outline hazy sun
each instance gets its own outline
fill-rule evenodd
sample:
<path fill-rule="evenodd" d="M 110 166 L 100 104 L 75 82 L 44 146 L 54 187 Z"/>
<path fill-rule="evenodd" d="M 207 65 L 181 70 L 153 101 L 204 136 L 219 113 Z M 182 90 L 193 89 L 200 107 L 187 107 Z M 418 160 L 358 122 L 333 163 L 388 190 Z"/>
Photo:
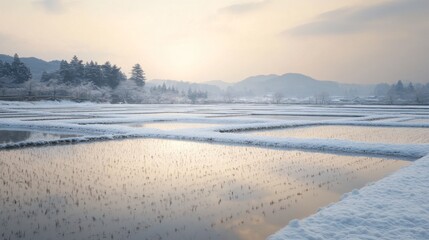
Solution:
<path fill-rule="evenodd" d="M 194 70 L 195 66 L 197 66 L 201 63 L 202 59 L 202 46 L 198 42 L 192 41 L 180 41 L 169 47 L 168 52 L 170 63 L 171 70 L 181 75 L 185 75 L 189 73 Z"/>

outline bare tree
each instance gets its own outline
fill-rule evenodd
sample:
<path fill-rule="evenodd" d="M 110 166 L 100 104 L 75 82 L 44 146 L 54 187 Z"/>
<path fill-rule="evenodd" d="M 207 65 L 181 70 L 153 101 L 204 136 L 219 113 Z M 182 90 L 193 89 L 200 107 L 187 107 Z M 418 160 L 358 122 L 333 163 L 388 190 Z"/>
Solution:
<path fill-rule="evenodd" d="M 276 92 L 273 96 L 273 101 L 276 105 L 277 104 L 281 103 L 284 97 L 283 93 L 279 92 Z"/>
<path fill-rule="evenodd" d="M 326 92 L 321 92 L 315 96 L 315 103 L 318 104 L 328 104 L 330 101 L 330 97 L 328 93 Z"/>

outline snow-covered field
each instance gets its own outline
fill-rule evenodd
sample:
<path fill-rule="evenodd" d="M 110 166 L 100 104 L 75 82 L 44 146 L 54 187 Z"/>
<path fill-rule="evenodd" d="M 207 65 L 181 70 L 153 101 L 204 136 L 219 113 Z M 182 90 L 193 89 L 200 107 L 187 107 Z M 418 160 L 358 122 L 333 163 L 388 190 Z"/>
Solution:
<path fill-rule="evenodd" d="M 269 238 L 274 239 L 341 239 L 348 238 L 371 239 L 390 238 L 409 239 L 429 239 L 429 206 L 426 200 L 429 196 L 429 107 L 419 106 L 323 106 L 285 105 L 259 105 L 255 104 L 225 105 L 119 105 L 84 103 L 57 102 L 0 102 L 0 149 L 14 149 L 33 146 L 55 145 L 82 142 L 128 138 L 148 138 L 171 139 L 283 149 L 289 149 L 338 154 L 350 154 L 362 156 L 376 156 L 407 159 L 414 163 L 375 183 L 347 194 L 342 200 L 305 219 L 291 221 L 289 225 Z M 302 132 L 295 129 L 304 129 L 306 137 L 301 137 Z M 262 131 L 269 134 L 254 134 L 254 131 Z M 292 134 L 288 134 L 288 130 L 296 131 Z M 21 132 L 17 138 L 16 132 Z"/>

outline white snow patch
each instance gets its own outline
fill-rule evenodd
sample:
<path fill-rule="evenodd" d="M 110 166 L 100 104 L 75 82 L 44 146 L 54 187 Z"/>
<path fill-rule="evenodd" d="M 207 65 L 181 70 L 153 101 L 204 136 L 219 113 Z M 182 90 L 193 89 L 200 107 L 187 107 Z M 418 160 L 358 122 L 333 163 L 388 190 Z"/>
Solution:
<path fill-rule="evenodd" d="M 418 160 L 412 164 L 373 184 L 347 194 L 337 203 L 324 208 L 315 214 L 302 220 L 291 221 L 286 227 L 269 237 L 270 240 L 287 239 L 429 239 L 429 233 L 428 229 L 429 223 L 429 193 L 428 189 L 429 183 L 429 155 Z"/>

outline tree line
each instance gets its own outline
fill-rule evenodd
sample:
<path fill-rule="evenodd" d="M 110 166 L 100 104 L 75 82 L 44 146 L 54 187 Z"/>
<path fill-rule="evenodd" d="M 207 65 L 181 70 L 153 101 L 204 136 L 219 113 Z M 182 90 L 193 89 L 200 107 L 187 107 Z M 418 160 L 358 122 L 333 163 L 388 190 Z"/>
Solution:
<path fill-rule="evenodd" d="M 146 76 L 140 64 L 135 64 L 132 68 L 129 79 L 119 66 L 106 61 L 103 65 L 93 61 L 84 63 L 76 55 L 69 61 L 64 60 L 60 62 L 59 68 L 55 71 L 42 73 L 41 79 L 33 79 L 29 68 L 20 60 L 19 55 L 15 54 L 12 63 L 0 61 L 0 95 L 5 99 L 10 96 L 17 100 L 34 99 L 29 97 L 38 96 L 42 99 L 73 99 L 71 100 L 119 103 L 198 103 L 205 102 L 208 98 L 208 92 L 188 88 L 179 90 L 171 86 L 167 87 L 165 83 L 145 90 Z M 404 84 L 401 80 L 394 84 L 378 84 L 374 90 L 374 94 L 377 98 L 378 103 L 391 104 L 429 104 L 429 84 L 410 83 Z M 329 102 L 330 97 L 322 93 L 314 97 L 316 103 L 324 104 Z M 284 96 L 280 93 L 273 93 L 273 103 L 281 103 Z M 224 101 L 232 102 L 232 97 L 227 90 Z"/>
<path fill-rule="evenodd" d="M 32 77 L 30 70 L 20 59 L 18 55 L 19 54 L 15 54 L 12 63 L 4 62 L 0 60 L 0 79 L 1 79 L 5 80 L 1 82 L 3 82 L 17 84 L 21 84 L 31 79 Z"/>
<path fill-rule="evenodd" d="M 58 70 L 50 73 L 44 72 L 42 73 L 41 82 L 47 82 L 53 79 L 57 80 L 60 83 L 68 85 L 74 85 L 74 86 L 85 83 L 91 83 L 98 87 L 111 87 L 109 88 L 114 89 L 123 81 L 127 80 L 127 76 L 121 71 L 121 68 L 116 65 L 112 65 L 109 61 L 101 65 L 96 62 L 92 61 L 83 64 L 83 60 L 79 60 L 77 56 L 74 56 L 69 62 L 62 60 Z M 132 69 L 130 80 L 134 81 L 138 87 L 144 87 L 146 79 L 144 72 L 139 64 L 135 64 Z"/>
<path fill-rule="evenodd" d="M 40 79 L 33 79 L 29 68 L 20 60 L 16 53 L 12 63 L 4 62 L 0 61 L 0 95 L 3 99 L 24 100 L 47 99 L 67 99 L 79 101 L 109 102 L 114 103 L 194 103 L 204 101 L 207 97 L 207 92 L 196 90 L 188 89 L 188 92 L 180 91 L 173 87 L 167 87 L 165 83 L 158 86 L 154 86 L 149 89 L 145 89 L 146 81 L 145 73 L 140 64 L 135 64 L 132 68 L 129 79 L 126 75 L 117 65 L 113 64 L 108 61 L 103 64 L 99 64 L 93 60 L 85 63 L 75 55 L 70 61 L 62 60 L 57 70 L 50 72 L 43 71 Z"/>
<path fill-rule="evenodd" d="M 208 92 L 195 89 L 188 88 L 187 92 L 183 90 L 179 91 L 179 89 L 172 86 L 166 86 L 165 81 L 162 85 L 152 86 L 149 91 L 148 95 L 149 99 L 152 99 L 151 102 L 158 103 L 187 103 L 190 101 L 191 103 L 204 102 L 208 97 Z"/>
<path fill-rule="evenodd" d="M 414 84 L 410 82 L 406 85 L 400 80 L 395 84 L 390 85 L 386 84 L 379 84 L 375 87 L 374 94 L 383 98 L 386 103 L 391 104 L 429 104 L 429 83 L 425 84 Z"/>

